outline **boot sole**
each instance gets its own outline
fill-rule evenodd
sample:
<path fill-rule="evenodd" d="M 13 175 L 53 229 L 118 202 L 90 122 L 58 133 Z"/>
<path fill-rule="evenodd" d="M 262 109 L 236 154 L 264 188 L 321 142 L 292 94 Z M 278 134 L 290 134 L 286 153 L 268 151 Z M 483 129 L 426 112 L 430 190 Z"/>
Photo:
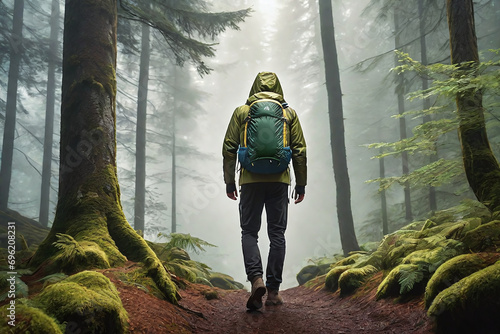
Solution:
<path fill-rule="evenodd" d="M 281 301 L 275 302 L 268 300 L 266 300 L 265 305 L 268 306 L 274 306 L 281 305 L 284 303 Z"/>
<path fill-rule="evenodd" d="M 250 296 L 247 302 L 246 307 L 251 310 L 254 310 L 262 308 L 263 304 L 262 303 L 262 298 L 266 292 L 266 287 L 262 286 L 262 287 L 257 288 L 254 293 Z"/>

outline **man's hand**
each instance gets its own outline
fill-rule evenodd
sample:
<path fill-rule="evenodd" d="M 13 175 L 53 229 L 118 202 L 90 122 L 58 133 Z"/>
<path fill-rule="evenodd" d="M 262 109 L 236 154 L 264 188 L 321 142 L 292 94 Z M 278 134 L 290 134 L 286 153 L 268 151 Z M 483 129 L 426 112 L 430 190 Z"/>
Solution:
<path fill-rule="evenodd" d="M 228 198 L 232 199 L 233 200 L 237 200 L 238 194 L 236 190 L 235 191 L 228 193 L 227 194 Z"/>
<path fill-rule="evenodd" d="M 295 199 L 294 203 L 297 204 L 303 201 L 303 200 L 305 196 L 305 194 L 297 194 L 296 192 L 295 196 L 294 200 Z"/>
<path fill-rule="evenodd" d="M 231 184 L 226 184 L 226 193 L 228 197 L 229 198 L 233 200 L 237 200 L 238 195 L 236 185 L 233 183 L 229 183 Z"/>

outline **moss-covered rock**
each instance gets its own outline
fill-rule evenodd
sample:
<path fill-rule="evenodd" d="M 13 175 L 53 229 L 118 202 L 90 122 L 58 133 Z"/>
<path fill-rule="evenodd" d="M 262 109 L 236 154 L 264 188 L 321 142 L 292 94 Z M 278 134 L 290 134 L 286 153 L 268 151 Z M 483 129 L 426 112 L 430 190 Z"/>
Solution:
<path fill-rule="evenodd" d="M 476 253 L 472 254 L 464 254 L 454 257 L 443 264 L 437 269 L 428 282 L 425 291 L 425 307 L 428 308 L 440 292 L 466 277 L 492 264 L 500 257 L 500 253 Z"/>
<path fill-rule="evenodd" d="M 232 290 L 243 289 L 244 285 L 234 280 L 234 278 L 228 275 L 220 273 L 214 272 L 215 273 L 211 273 L 211 277 L 210 277 L 209 281 L 212 286 L 227 290 Z"/>
<path fill-rule="evenodd" d="M 314 278 L 318 276 L 320 272 L 319 266 L 315 265 L 308 265 L 304 267 L 303 267 L 296 276 L 297 282 L 301 285 L 305 284 L 305 283 Z"/>
<path fill-rule="evenodd" d="M 335 292 L 338 288 L 338 281 L 341 274 L 352 267 L 352 265 L 340 265 L 342 266 L 337 266 L 333 268 L 326 274 L 325 281 L 325 288 L 330 291 Z"/>
<path fill-rule="evenodd" d="M 11 323 L 16 326 L 9 325 L 10 318 L 8 317 L 10 314 L 10 310 L 8 310 L 9 305 L 6 305 L 0 308 L 0 316 L 2 320 L 0 323 L 0 332 L 3 333 L 24 334 L 28 333 L 35 334 L 63 334 L 62 326 L 56 321 L 41 310 L 19 302 L 22 300 L 17 300 L 15 307 L 15 322 Z"/>
<path fill-rule="evenodd" d="M 340 289 L 340 295 L 342 296 L 347 295 L 352 293 L 364 283 L 366 279 L 378 272 L 377 268 L 371 265 L 366 266 L 361 268 L 351 268 L 343 272 L 340 276 L 338 280 L 338 284 Z"/>
<path fill-rule="evenodd" d="M 402 264 L 421 264 L 426 265 L 430 273 L 434 272 L 440 265 L 452 258 L 460 254 L 464 253 L 465 249 L 464 244 L 459 241 L 452 239 L 446 239 L 448 240 L 443 240 L 438 243 L 437 247 L 430 249 L 424 249 L 415 251 L 408 255 L 402 260 Z"/>
<path fill-rule="evenodd" d="M 322 264 L 317 264 L 309 265 L 303 268 L 299 272 L 296 276 L 297 282 L 298 280 L 299 285 L 302 285 L 311 280 L 319 276 L 324 275 L 330 270 L 332 263 L 324 263 Z"/>
<path fill-rule="evenodd" d="M 93 271 L 84 271 L 69 277 L 61 282 L 46 287 L 33 301 L 36 306 L 44 310 L 46 314 L 52 316 L 60 322 L 66 324 L 66 332 L 80 330 L 81 332 L 102 333 L 126 333 L 128 315 L 123 306 L 115 287 L 108 278 L 101 274 Z"/>
<path fill-rule="evenodd" d="M 384 267 L 387 268 L 392 268 L 400 264 L 403 259 L 404 258 L 415 251 L 417 246 L 417 243 L 408 243 L 392 248 L 384 258 Z"/>
<path fill-rule="evenodd" d="M 476 252 L 496 252 L 500 251 L 500 220 L 496 220 L 485 224 L 481 225 L 474 229 L 468 231 L 462 239 L 462 241 L 471 251 Z"/>
<path fill-rule="evenodd" d="M 420 273 L 419 266 L 414 264 L 401 264 L 392 269 L 389 273 L 380 284 L 377 289 L 376 296 L 376 300 L 392 296 L 399 296 L 401 293 L 401 286 L 400 281 L 405 273 Z M 416 276 L 414 279 L 414 283 L 417 283 L 421 281 L 420 277 Z"/>
<path fill-rule="evenodd" d="M 425 225 L 426 221 L 415 221 L 401 228 L 401 230 L 405 230 L 420 231 L 424 225 Z"/>
<path fill-rule="evenodd" d="M 23 238 L 29 247 L 40 244 L 48 234 L 49 228 L 41 226 L 37 221 L 23 216 L 14 210 L 7 209 L 6 211 L 0 211 L 0 248 L 7 248 L 7 230 L 8 222 L 16 222 L 16 235 L 23 235 Z M 21 239 L 17 238 L 16 242 L 18 242 L 15 249 L 22 249 Z"/>
<path fill-rule="evenodd" d="M 427 228 L 426 229 L 426 224 L 422 229 L 418 234 L 418 238 L 422 239 L 431 236 L 433 236 L 450 227 L 454 226 L 457 222 L 448 222 L 435 226 L 431 226 Z"/>
<path fill-rule="evenodd" d="M 344 258 L 339 260 L 332 265 L 334 266 L 341 266 L 352 265 L 362 257 L 365 255 L 360 253 L 359 253 L 355 253 L 353 254 L 348 256 Z"/>
<path fill-rule="evenodd" d="M 478 329 L 482 333 L 498 333 L 500 325 L 500 280 L 500 262 L 495 263 L 466 277 L 442 291 L 435 297 L 428 311 L 428 315 L 436 320 L 436 328 L 438 333 L 478 333 Z"/>

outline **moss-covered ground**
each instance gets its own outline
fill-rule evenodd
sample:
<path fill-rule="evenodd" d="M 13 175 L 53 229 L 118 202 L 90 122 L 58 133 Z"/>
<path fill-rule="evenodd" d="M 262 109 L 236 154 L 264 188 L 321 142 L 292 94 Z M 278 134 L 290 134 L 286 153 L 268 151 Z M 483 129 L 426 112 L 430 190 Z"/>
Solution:
<path fill-rule="evenodd" d="M 500 277 L 498 269 L 500 254 L 500 221 L 495 219 L 486 208 L 477 203 L 465 203 L 459 207 L 437 212 L 426 220 L 414 222 L 384 237 L 373 251 L 354 252 L 333 262 L 324 275 L 315 265 L 310 265 L 297 275 L 297 280 L 311 286 L 321 286 L 332 292 L 338 291 L 340 296 L 359 295 L 358 291 L 363 291 L 365 285 L 373 283 L 372 277 L 378 277 L 376 299 L 394 298 L 401 302 L 417 298 L 422 300 L 422 308 L 428 309 L 428 316 L 434 319 L 437 331 L 443 333 L 458 332 L 466 327 L 469 333 L 500 329 L 498 314 L 500 314 Z M 465 214 L 463 208 L 468 205 L 468 209 Z"/>

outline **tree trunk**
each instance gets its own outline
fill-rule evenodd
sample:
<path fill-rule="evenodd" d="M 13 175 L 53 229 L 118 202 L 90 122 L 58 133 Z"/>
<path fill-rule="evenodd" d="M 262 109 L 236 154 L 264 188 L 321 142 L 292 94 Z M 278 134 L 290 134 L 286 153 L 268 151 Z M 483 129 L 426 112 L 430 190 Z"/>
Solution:
<path fill-rule="evenodd" d="M 59 4 L 59 0 L 52 0 L 52 6 L 50 22 L 51 29 L 50 33 L 48 61 L 47 91 L 46 102 L 46 117 L 45 122 L 44 145 L 42 173 L 41 193 L 39 217 L 39 221 L 41 225 L 47 227 L 48 223 L 50 200 L 51 170 L 52 161 L 53 137 L 55 100 L 56 78 L 55 71 L 57 63 L 59 51 L 59 21 L 60 15 Z"/>
<path fill-rule="evenodd" d="M 175 303 L 178 297 L 175 287 L 162 264 L 144 240 L 129 225 L 122 210 L 116 167 L 116 134 L 115 130 L 116 110 L 116 44 L 117 0 L 94 1 L 90 0 L 67 0 L 65 10 L 61 120 L 61 142 L 58 204 L 54 223 L 47 237 L 38 248 L 30 263 L 33 268 L 42 265 L 41 270 L 73 272 L 85 269 L 102 268 L 121 265 L 127 260 L 142 261 L 147 271 L 167 299 Z M 68 260 L 68 247 L 71 251 L 75 261 Z"/>
<path fill-rule="evenodd" d="M 337 213 L 341 240 L 343 252 L 347 255 L 349 252 L 360 250 L 355 233 L 351 205 L 350 184 L 347 165 L 345 141 L 343 117 L 342 96 L 338 63 L 334 31 L 333 16 L 331 0 L 319 0 L 319 7 L 321 30 L 321 34 L 325 66 L 325 70 L 331 132 L 331 142 L 333 166 L 336 185 Z"/>
<path fill-rule="evenodd" d="M 0 178 L 0 211 L 6 211 L 8 207 L 8 203 L 9 197 L 12 172 L 13 156 L 15 134 L 17 105 L 17 91 L 21 58 L 23 50 L 23 38 L 22 34 L 23 24 L 24 0 L 15 0 L 14 4 L 13 27 L 10 43 L 10 58 L 7 93 L 5 119 L 1 159 Z"/>
<path fill-rule="evenodd" d="M 388 234 L 389 234 L 388 218 L 387 209 L 387 204 L 386 191 L 384 188 L 381 192 L 381 209 L 382 227 L 382 231 L 384 236 Z M 385 162 L 383 157 L 379 159 L 379 164 L 380 178 L 383 179 L 385 178 Z"/>
<path fill-rule="evenodd" d="M 499 165 L 491 149 L 486 132 L 481 93 L 472 89 L 457 95 L 456 100 L 459 123 L 459 136 L 461 144 L 464 166 L 468 181 L 478 200 L 491 210 L 494 214 L 498 215 L 500 208 L 500 170 Z M 458 76 L 475 68 L 479 62 L 476 33 L 475 34 L 473 0 L 447 0 L 447 8 L 452 64 L 460 64 Z"/>
<path fill-rule="evenodd" d="M 405 111 L 404 95 L 405 91 L 404 73 L 399 73 L 396 82 L 397 86 L 396 91 L 397 91 L 398 109 L 399 114 L 402 115 Z M 405 218 L 407 222 L 411 222 L 413 218 L 411 200 L 411 195 L 409 182 L 407 181 L 404 185 Z M 394 11 L 395 35 L 395 48 L 397 49 L 401 46 L 400 37 L 400 27 L 398 10 L 397 7 Z M 399 120 L 400 136 L 400 140 L 407 139 L 406 122 L 404 117 L 400 117 Z M 408 153 L 404 150 L 402 153 L 402 171 L 403 175 L 407 175 L 409 173 L 408 158 Z M 395 56 L 395 66 L 399 65 L 397 56 Z"/>
<path fill-rule="evenodd" d="M 171 165 L 172 173 L 172 184 L 171 207 L 171 233 L 176 233 L 177 229 L 176 201 L 177 194 L 176 189 L 177 189 L 176 176 L 176 117 L 177 107 L 178 103 L 175 102 L 178 100 L 177 92 L 178 82 L 178 70 L 176 65 L 174 68 L 174 77 L 173 100 L 172 123 L 172 156 L 171 160 L 172 166 Z"/>
<path fill-rule="evenodd" d="M 424 21 L 425 17 L 423 0 L 418 0 L 419 24 L 420 38 L 421 64 L 428 65 L 427 53 L 426 38 L 426 34 Z M 435 187 L 431 186 L 429 188 L 429 207 L 431 211 L 437 210 L 437 203 Z M 429 86 L 428 79 L 422 76 L 422 90 L 427 90 Z M 423 101 L 423 109 L 427 111 L 430 107 L 430 99 L 426 97 Z M 436 155 L 431 155 L 431 163 L 437 161 L 437 147 L 436 149 Z M 432 120 L 430 116 L 426 115 L 423 119 L 424 124 Z"/>
<path fill-rule="evenodd" d="M 135 194 L 134 229 L 143 233 L 145 228 L 145 205 L 146 183 L 146 125 L 147 113 L 148 91 L 150 52 L 150 29 L 148 25 L 142 24 L 142 34 L 139 81 L 138 94 L 137 117 L 136 142 L 136 171 Z"/>
<path fill-rule="evenodd" d="M 176 179 L 176 144 L 175 121 L 175 109 L 173 115 L 173 120 L 172 118 L 173 123 L 172 144 L 172 180 L 171 213 L 171 233 L 176 233 L 177 229 L 176 201 L 176 195 L 177 197 L 176 190 L 177 186 Z"/>

